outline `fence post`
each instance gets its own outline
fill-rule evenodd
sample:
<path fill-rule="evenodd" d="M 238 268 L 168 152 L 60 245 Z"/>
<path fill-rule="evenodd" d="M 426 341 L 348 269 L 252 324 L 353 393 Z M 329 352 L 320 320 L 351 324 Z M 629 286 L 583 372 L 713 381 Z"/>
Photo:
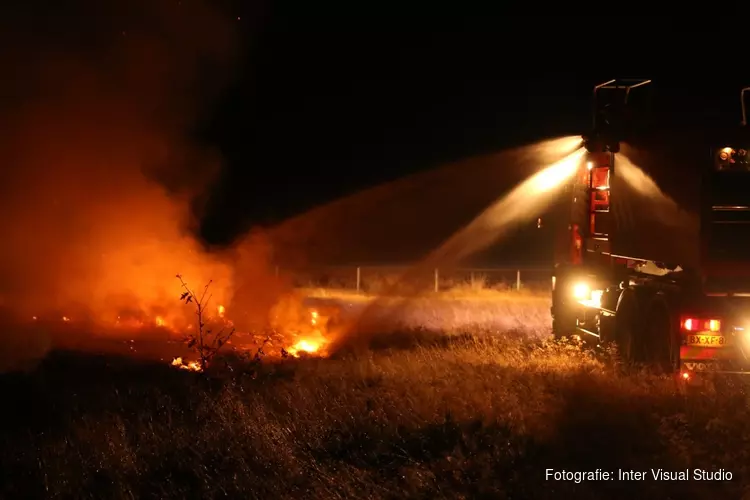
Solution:
<path fill-rule="evenodd" d="M 358 294 L 360 292 L 361 280 L 361 268 L 357 265 L 356 272 L 356 290 Z"/>
<path fill-rule="evenodd" d="M 434 271 L 434 292 L 438 293 L 437 292 L 439 291 L 439 273 L 438 268 L 435 268 Z"/>
<path fill-rule="evenodd" d="M 521 271 L 519 268 L 516 273 L 516 288 L 519 292 L 521 288 Z"/>

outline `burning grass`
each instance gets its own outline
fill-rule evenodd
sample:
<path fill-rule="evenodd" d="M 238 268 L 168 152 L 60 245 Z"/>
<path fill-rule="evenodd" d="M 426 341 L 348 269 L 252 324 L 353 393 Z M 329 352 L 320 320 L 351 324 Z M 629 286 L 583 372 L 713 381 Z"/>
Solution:
<path fill-rule="evenodd" d="M 744 387 L 731 380 L 718 381 L 687 393 L 668 378 L 622 370 L 612 352 L 592 353 L 575 344 L 529 341 L 522 335 L 499 335 L 477 330 L 452 336 L 405 333 L 362 355 L 317 359 L 294 359 L 278 363 L 256 365 L 252 375 L 213 380 L 162 364 L 150 365 L 119 359 L 59 354 L 49 357 L 32 375 L 0 377 L 4 398 L 0 498 L 182 498 L 193 497 L 290 498 L 475 498 L 479 496 L 529 498 L 572 495 L 576 498 L 631 497 L 634 492 L 648 497 L 739 498 L 750 476 L 747 457 L 750 412 Z M 733 474 L 732 482 L 662 482 L 649 479 L 637 482 L 544 482 L 545 468 L 581 471 L 631 469 L 651 469 L 723 469 Z"/>

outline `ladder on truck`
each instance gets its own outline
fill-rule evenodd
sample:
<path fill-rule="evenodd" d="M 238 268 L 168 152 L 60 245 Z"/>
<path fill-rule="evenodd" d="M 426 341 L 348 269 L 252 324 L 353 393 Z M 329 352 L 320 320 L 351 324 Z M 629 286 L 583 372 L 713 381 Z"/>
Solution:
<path fill-rule="evenodd" d="M 610 225 L 602 219 L 609 219 L 610 209 L 610 190 L 611 154 L 607 154 L 607 163 L 593 162 L 587 166 L 589 173 L 589 177 L 588 196 L 590 200 L 589 209 L 589 234 L 595 239 L 608 242 L 609 238 Z"/>

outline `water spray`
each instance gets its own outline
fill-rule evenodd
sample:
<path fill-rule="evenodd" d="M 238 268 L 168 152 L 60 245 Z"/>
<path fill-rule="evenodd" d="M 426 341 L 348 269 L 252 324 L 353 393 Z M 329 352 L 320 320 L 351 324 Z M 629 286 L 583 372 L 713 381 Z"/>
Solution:
<path fill-rule="evenodd" d="M 454 234 L 441 245 L 404 273 L 397 282 L 383 293 L 382 297 L 397 297 L 401 300 L 400 307 L 405 306 L 404 300 L 417 295 L 423 291 L 431 270 L 436 268 L 449 269 L 467 257 L 486 248 L 500 239 L 522 222 L 532 219 L 551 204 L 560 187 L 572 178 L 582 161 L 585 153 L 580 137 L 566 137 L 533 145 L 529 150 L 544 158 L 551 158 L 549 166 L 533 174 L 506 194 L 495 201 L 467 225 Z M 349 328 L 342 332 L 345 338 L 351 333 L 365 334 L 365 329 L 376 333 L 377 326 L 368 324 L 377 316 L 376 310 L 382 305 L 376 299 Z M 389 311 L 394 309 L 393 303 L 389 302 Z"/>

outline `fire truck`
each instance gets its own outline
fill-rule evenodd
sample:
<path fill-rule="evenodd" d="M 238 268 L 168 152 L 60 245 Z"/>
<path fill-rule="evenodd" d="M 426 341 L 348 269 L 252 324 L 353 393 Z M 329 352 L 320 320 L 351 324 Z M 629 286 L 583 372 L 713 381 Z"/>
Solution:
<path fill-rule="evenodd" d="M 630 362 L 657 365 L 688 380 L 697 372 L 750 373 L 750 156 L 745 148 L 750 148 L 750 133 L 744 138 L 746 88 L 741 90 L 742 126 L 711 138 L 704 133 L 682 140 L 678 148 L 657 144 L 653 140 L 641 149 L 631 146 L 630 138 L 638 127 L 629 108 L 632 96 L 653 86 L 651 79 L 608 81 L 594 88 L 593 128 L 583 139 L 586 157 L 565 189 L 565 218 L 558 230 L 552 286 L 553 333 L 557 338 L 575 334 L 599 344 L 616 343 L 622 358 Z M 661 180 L 671 179 L 673 198 L 662 190 Z"/>

